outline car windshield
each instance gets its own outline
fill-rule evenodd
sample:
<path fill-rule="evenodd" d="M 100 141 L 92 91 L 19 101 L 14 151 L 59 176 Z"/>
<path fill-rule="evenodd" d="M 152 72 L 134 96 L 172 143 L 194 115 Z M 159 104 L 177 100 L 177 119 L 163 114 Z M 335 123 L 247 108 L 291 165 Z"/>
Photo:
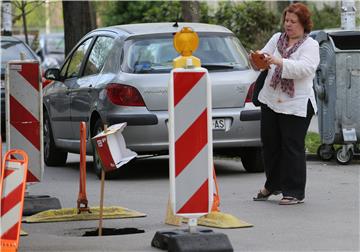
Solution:
<path fill-rule="evenodd" d="M 172 67 L 172 60 L 179 56 L 173 45 L 173 37 L 168 37 L 166 38 L 144 38 L 127 40 L 125 44 L 125 56 L 122 65 L 123 71 L 131 73 L 166 73 L 171 71 Z M 199 46 L 193 55 L 200 59 L 202 66 L 210 70 L 239 70 L 248 69 L 249 65 L 246 52 L 236 37 L 229 35 L 200 35 Z"/>
<path fill-rule="evenodd" d="M 2 67 L 10 60 L 20 60 L 21 58 L 21 54 L 19 53 L 23 53 L 25 59 L 35 59 L 34 55 L 31 52 L 21 41 L 12 41 L 2 40 L 1 43 L 1 63 Z"/>

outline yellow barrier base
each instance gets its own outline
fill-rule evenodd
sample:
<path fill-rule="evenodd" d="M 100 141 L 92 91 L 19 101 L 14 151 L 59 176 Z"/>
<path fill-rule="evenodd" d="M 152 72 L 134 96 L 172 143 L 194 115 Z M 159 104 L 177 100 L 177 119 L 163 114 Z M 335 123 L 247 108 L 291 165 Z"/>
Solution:
<path fill-rule="evenodd" d="M 28 217 L 24 218 L 23 222 L 28 223 L 51 222 L 76 221 L 95 220 L 99 220 L 99 207 L 90 207 L 91 213 L 85 212 L 78 214 L 78 210 L 75 208 L 66 208 L 55 210 L 50 210 L 44 211 Z M 112 206 L 114 207 L 103 207 L 103 219 L 111 219 L 132 218 L 145 217 L 146 214 L 133 210 L 127 209 L 127 208 Z"/>
<path fill-rule="evenodd" d="M 197 219 L 197 224 L 201 226 L 205 226 L 210 227 L 227 229 L 230 228 L 239 228 L 252 227 L 253 225 L 244 221 L 241 220 L 234 216 L 233 215 L 220 212 L 212 212 L 208 214 Z M 184 218 L 183 219 L 183 223 L 187 223 L 188 219 Z"/>
<path fill-rule="evenodd" d="M 165 223 L 169 225 L 180 226 L 181 226 L 182 221 L 182 217 L 177 216 L 173 214 L 172 208 L 169 200 L 168 202 L 166 215 L 165 219 Z"/>

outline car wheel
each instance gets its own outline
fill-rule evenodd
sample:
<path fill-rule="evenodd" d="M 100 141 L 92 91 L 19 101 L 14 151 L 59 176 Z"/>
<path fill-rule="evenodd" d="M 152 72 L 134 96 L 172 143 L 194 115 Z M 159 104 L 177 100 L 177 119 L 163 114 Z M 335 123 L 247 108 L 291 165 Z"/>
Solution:
<path fill-rule="evenodd" d="M 336 154 L 336 160 L 339 164 L 346 165 L 350 163 L 352 161 L 353 157 L 353 153 L 351 149 L 348 149 L 346 153 L 344 154 L 342 150 L 342 147 L 341 147 L 337 149 Z"/>
<path fill-rule="evenodd" d="M 44 153 L 44 161 L 47 166 L 61 166 L 65 164 L 67 159 L 68 153 L 65 151 L 58 149 L 55 145 L 50 122 L 50 118 L 46 112 L 44 115 L 43 131 Z"/>
<path fill-rule="evenodd" d="M 328 161 L 332 159 L 334 155 L 335 150 L 333 146 L 328 144 L 322 144 L 318 147 L 317 152 L 317 154 L 320 159 L 324 161 Z"/>
<path fill-rule="evenodd" d="M 93 168 L 95 173 L 100 180 L 101 177 L 102 165 L 101 160 L 97 152 L 96 147 L 93 141 L 92 140 L 93 156 Z M 99 118 L 95 123 L 92 128 L 92 132 L 91 137 L 93 137 L 102 132 L 104 127 L 102 122 Z"/>
<path fill-rule="evenodd" d="M 262 149 L 260 148 L 244 148 L 243 150 L 242 148 L 240 155 L 243 166 L 246 171 L 252 173 L 259 172 L 263 172 L 264 170 L 264 165 Z"/>

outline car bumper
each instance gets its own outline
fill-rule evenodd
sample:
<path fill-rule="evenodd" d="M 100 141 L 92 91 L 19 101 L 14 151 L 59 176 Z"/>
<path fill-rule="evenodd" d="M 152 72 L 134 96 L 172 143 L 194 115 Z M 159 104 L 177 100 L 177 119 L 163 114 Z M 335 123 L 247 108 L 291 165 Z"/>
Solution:
<path fill-rule="evenodd" d="M 259 109 L 255 110 L 245 110 L 240 113 L 240 121 L 244 121 L 242 122 L 249 121 L 260 121 L 261 115 L 261 110 Z"/>
<path fill-rule="evenodd" d="M 140 154 L 151 153 L 166 152 L 168 149 L 168 128 L 167 124 L 168 120 L 168 115 L 167 111 L 152 111 L 152 114 L 124 115 L 108 115 L 107 117 L 109 124 L 124 122 L 126 121 L 128 125 L 124 130 L 123 134 L 128 148 L 132 149 Z M 255 147 L 261 146 L 260 135 L 260 109 L 250 104 L 246 104 L 246 107 L 235 109 L 214 109 L 212 112 L 212 118 L 223 118 L 229 121 L 229 126 L 224 130 L 213 130 L 213 148 L 220 148 Z"/>
<path fill-rule="evenodd" d="M 158 124 L 158 119 L 156 115 L 152 114 L 140 114 L 138 115 L 108 115 L 107 117 L 107 121 L 110 125 L 120 123 L 127 122 L 127 125 L 130 126 L 149 125 L 154 125 Z"/>

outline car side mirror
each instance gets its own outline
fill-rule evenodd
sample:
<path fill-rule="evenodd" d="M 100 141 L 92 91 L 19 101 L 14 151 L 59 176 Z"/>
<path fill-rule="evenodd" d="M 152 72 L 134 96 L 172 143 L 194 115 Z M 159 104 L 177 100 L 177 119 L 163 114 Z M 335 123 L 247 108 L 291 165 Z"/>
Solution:
<path fill-rule="evenodd" d="M 50 68 L 46 70 L 45 73 L 44 77 L 47 79 L 52 80 L 60 80 L 60 70 L 56 68 Z"/>

